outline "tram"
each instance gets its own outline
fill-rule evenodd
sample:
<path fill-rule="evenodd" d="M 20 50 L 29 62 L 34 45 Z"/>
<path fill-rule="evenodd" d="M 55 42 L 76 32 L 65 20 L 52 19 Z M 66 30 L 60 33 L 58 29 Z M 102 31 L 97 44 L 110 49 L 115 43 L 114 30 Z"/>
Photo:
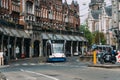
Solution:
<path fill-rule="evenodd" d="M 62 62 L 66 61 L 66 58 L 64 48 L 65 44 L 64 46 L 65 42 L 64 41 L 50 40 L 48 40 L 46 44 L 46 51 L 48 56 L 47 57 L 47 61 L 52 62 L 54 61 L 57 62 L 55 61 L 59 62 L 57 61 Z"/>

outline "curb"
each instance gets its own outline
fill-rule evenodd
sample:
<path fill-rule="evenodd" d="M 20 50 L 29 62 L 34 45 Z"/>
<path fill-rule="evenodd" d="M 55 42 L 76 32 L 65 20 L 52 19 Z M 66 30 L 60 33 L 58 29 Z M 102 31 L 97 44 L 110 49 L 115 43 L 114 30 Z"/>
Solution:
<path fill-rule="evenodd" d="M 92 67 L 103 68 L 110 68 L 108 69 L 116 68 L 120 68 L 120 65 L 116 65 L 104 64 L 95 64 L 97 65 L 92 64 L 88 64 L 88 67 Z"/>
<path fill-rule="evenodd" d="M 0 71 L 0 80 L 7 80 L 5 75 L 3 75 Z"/>
<path fill-rule="evenodd" d="M 2 65 L 4 66 L 0 66 L 0 68 L 3 68 L 11 66 L 9 65 Z"/>

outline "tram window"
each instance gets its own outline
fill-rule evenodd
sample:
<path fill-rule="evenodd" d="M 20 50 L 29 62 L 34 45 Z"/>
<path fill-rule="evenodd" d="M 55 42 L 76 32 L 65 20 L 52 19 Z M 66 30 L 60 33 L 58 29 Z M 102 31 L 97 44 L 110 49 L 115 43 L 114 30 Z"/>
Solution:
<path fill-rule="evenodd" d="M 53 44 L 53 53 L 63 53 L 63 47 L 64 49 L 63 45 L 64 44 Z"/>
<path fill-rule="evenodd" d="M 54 47 L 53 52 L 56 53 L 62 53 L 63 51 L 64 50 L 60 47 Z"/>

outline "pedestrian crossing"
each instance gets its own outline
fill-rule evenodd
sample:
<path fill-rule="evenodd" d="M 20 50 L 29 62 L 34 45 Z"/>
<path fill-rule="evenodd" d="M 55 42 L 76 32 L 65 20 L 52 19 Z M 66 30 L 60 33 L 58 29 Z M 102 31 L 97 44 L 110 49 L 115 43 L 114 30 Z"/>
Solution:
<path fill-rule="evenodd" d="M 15 63 L 17 64 L 12 64 L 12 66 L 26 66 L 31 65 L 32 66 L 39 65 L 43 65 L 45 63 L 38 63 L 40 64 L 36 63 Z"/>

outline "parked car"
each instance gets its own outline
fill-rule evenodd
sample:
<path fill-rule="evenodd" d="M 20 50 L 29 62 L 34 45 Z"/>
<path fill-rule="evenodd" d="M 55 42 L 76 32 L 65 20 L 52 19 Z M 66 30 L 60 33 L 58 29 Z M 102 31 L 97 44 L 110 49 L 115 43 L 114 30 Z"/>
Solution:
<path fill-rule="evenodd" d="M 74 52 L 73 56 L 74 54 L 74 56 L 78 56 L 82 54 L 79 52 Z"/>

